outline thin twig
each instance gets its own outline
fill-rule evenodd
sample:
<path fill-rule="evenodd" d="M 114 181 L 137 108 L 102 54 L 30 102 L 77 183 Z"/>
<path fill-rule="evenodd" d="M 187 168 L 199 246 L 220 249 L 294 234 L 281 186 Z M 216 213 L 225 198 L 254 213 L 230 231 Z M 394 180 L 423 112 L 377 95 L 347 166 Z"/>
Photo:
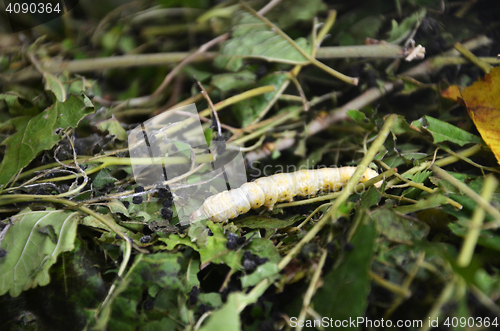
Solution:
<path fill-rule="evenodd" d="M 372 271 L 369 272 L 369 273 L 372 279 L 379 285 L 383 287 L 393 293 L 399 296 L 404 298 L 408 298 L 411 296 L 411 292 L 409 289 L 399 285 L 391 282 L 385 279 Z"/>
<path fill-rule="evenodd" d="M 477 66 L 481 69 L 487 74 L 490 73 L 493 68 L 492 66 L 476 57 L 472 52 L 459 42 L 455 43 L 454 48 L 458 51 L 468 60 Z"/>
<path fill-rule="evenodd" d="M 202 94 L 206 100 L 208 104 L 211 111 L 212 117 L 212 121 L 216 123 L 212 123 L 212 126 L 216 129 L 217 133 L 217 137 L 222 137 L 221 124 L 217 113 L 210 97 L 200 81 L 196 80 L 196 81 L 200 88 L 202 92 Z"/>

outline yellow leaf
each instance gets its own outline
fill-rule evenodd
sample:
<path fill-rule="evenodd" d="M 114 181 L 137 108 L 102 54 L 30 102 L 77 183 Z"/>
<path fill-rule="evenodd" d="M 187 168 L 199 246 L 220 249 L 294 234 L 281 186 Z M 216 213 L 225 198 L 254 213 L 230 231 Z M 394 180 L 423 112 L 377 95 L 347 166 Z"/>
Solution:
<path fill-rule="evenodd" d="M 483 78 L 481 78 L 472 85 L 462 90 L 456 86 L 451 86 L 446 90 L 442 92 L 443 97 L 454 99 L 458 102 L 466 107 L 470 116 L 477 128 L 483 139 L 493 152 L 500 165 L 500 67 L 496 67 L 488 74 Z"/>
<path fill-rule="evenodd" d="M 441 92 L 441 96 L 448 99 L 458 102 L 457 100 L 461 97 L 461 89 L 459 86 L 455 85 L 451 85 L 446 89 L 442 91 Z"/>

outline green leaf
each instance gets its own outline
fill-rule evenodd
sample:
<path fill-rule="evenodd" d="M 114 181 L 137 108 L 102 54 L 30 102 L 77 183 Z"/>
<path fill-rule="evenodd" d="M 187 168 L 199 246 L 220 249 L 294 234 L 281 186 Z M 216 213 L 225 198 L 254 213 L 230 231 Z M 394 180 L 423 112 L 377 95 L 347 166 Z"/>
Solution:
<path fill-rule="evenodd" d="M 222 306 L 222 302 L 221 295 L 218 293 L 200 293 L 198 299 L 199 297 L 200 302 L 201 302 L 210 306 L 214 308 L 218 308 Z"/>
<path fill-rule="evenodd" d="M 16 116 L 24 115 L 25 116 L 32 116 L 36 115 L 39 111 L 39 105 L 33 105 L 30 101 L 20 94 L 15 91 L 9 91 L 11 92 L 1 93 L 0 96 L 0 100 L 4 100 L 11 115 Z"/>
<path fill-rule="evenodd" d="M 238 71 L 243 65 L 243 58 L 254 58 L 277 62 L 292 64 L 305 64 L 309 61 L 290 43 L 276 32 L 273 31 L 258 18 L 249 13 L 244 11 L 240 11 L 234 15 L 233 20 L 232 38 L 222 44 L 220 55 L 214 61 L 216 66 L 232 71 Z M 304 38 L 300 38 L 295 41 L 298 46 L 310 54 L 310 46 Z"/>
<path fill-rule="evenodd" d="M 364 209 L 368 209 L 377 204 L 378 204 L 382 197 L 379 191 L 376 187 L 372 186 L 365 192 L 363 194 L 360 200 L 360 203 L 358 208 Z"/>
<path fill-rule="evenodd" d="M 5 257 L 0 259 L 0 296 L 8 292 L 13 297 L 18 296 L 22 291 L 39 286 L 47 285 L 50 281 L 49 269 L 56 261 L 59 253 L 73 250 L 79 212 L 56 210 L 34 211 L 26 209 L 11 218 L 12 223 L 1 243 L 0 247 L 7 252 Z"/>
<path fill-rule="evenodd" d="M 110 184 L 115 182 L 118 181 L 116 178 L 111 175 L 111 171 L 110 170 L 105 168 L 105 169 L 100 170 L 98 174 L 96 176 L 93 181 L 93 185 L 94 189 L 98 189 L 101 188 L 107 184 Z"/>
<path fill-rule="evenodd" d="M 266 239 L 262 238 L 253 238 L 249 246 L 244 247 L 247 249 L 254 254 L 255 254 L 262 258 L 268 258 L 270 262 L 277 263 L 281 260 L 279 253 L 277 249 L 273 244 L 271 240 Z M 246 235 L 251 237 L 251 234 Z"/>
<path fill-rule="evenodd" d="M 262 111 L 263 111 L 274 104 L 273 99 L 284 90 L 289 83 L 289 76 L 284 73 L 273 73 L 261 78 L 258 82 L 258 86 L 274 85 L 276 90 L 248 99 L 242 100 L 233 106 L 232 111 L 235 117 L 236 117 L 243 127 L 248 125 L 256 119 Z"/>
<path fill-rule="evenodd" d="M 369 16 L 357 19 L 357 21 L 347 29 L 341 31 L 338 37 L 339 42 L 340 46 L 354 45 L 362 44 L 366 38 L 374 38 L 379 35 L 379 31 L 383 25 L 384 21 L 382 17 L 370 14 Z"/>
<path fill-rule="evenodd" d="M 416 25 L 420 25 L 420 23 L 426 14 L 426 9 L 422 8 L 420 11 L 416 12 L 402 21 L 401 25 L 396 22 L 398 21 L 392 20 L 392 28 L 389 34 L 389 37 L 387 41 L 391 43 L 396 44 L 400 43 L 406 40 L 414 30 Z"/>
<path fill-rule="evenodd" d="M 90 215 L 83 217 L 79 222 L 79 224 L 98 229 L 101 229 L 108 232 L 112 232 L 112 230 L 106 225 L 96 218 Z M 107 214 L 105 215 L 101 215 L 102 217 L 106 219 L 112 223 L 116 222 L 115 221 L 112 215 L 113 214 Z"/>
<path fill-rule="evenodd" d="M 404 116 L 399 115 L 398 118 L 395 123 L 391 130 L 392 134 L 399 135 L 407 133 L 413 133 L 415 132 L 410 126 L 405 119 Z"/>
<path fill-rule="evenodd" d="M 196 79 L 201 82 L 203 82 L 207 80 L 213 74 L 209 71 L 203 70 L 191 65 L 185 65 L 181 70 L 182 72 L 186 74 L 186 76 L 192 77 L 196 76 Z"/>
<path fill-rule="evenodd" d="M 230 250 L 226 247 L 227 239 L 223 228 L 220 223 L 214 223 L 210 221 L 207 221 L 207 225 L 214 235 L 208 237 L 206 246 L 198 249 L 202 265 L 202 269 L 207 263 L 215 263 L 219 264 L 224 263 L 232 269 L 240 269 L 240 255 L 238 251 Z"/>
<path fill-rule="evenodd" d="M 261 216 L 251 216 L 232 222 L 239 227 L 243 227 L 253 229 L 266 229 L 273 230 L 288 227 L 297 222 L 297 218 L 294 217 L 283 220 L 281 219 L 267 217 Z"/>
<path fill-rule="evenodd" d="M 108 130 L 109 134 L 113 135 L 119 140 L 126 141 L 128 140 L 128 136 L 125 130 L 121 125 L 117 119 L 116 119 L 113 114 L 112 118 L 98 123 L 96 125 L 99 130 L 104 132 Z"/>
<path fill-rule="evenodd" d="M 437 207 L 441 205 L 447 205 L 446 197 L 440 194 L 430 196 L 426 199 L 421 199 L 416 203 L 412 205 L 396 207 L 394 210 L 395 211 L 402 214 L 407 214 L 423 210 Z"/>
<path fill-rule="evenodd" d="M 164 305 L 165 301 L 160 299 L 159 296 L 163 296 L 168 301 L 173 300 L 172 295 L 176 296 L 177 290 L 182 289 L 183 285 L 180 277 L 183 273 L 180 262 L 184 257 L 179 253 L 164 252 L 147 255 L 137 255 L 136 259 L 140 259 L 140 261 L 135 263 L 123 280 L 122 287 L 117 289 L 118 294 L 114 299 L 107 329 L 112 330 L 137 330 L 147 319 L 143 308 L 138 311 L 137 307 L 141 307 L 144 291 L 149 289 L 156 288 L 152 293 L 157 297 L 154 303 L 154 309 L 166 311 L 167 315 L 177 318 L 179 313 L 176 306 Z"/>
<path fill-rule="evenodd" d="M 428 156 L 426 153 L 410 152 L 408 153 L 401 153 L 400 155 L 396 155 L 384 158 L 384 162 L 391 168 L 400 166 L 401 165 L 406 163 L 405 160 L 409 162 L 412 160 L 419 160 L 427 157 Z"/>
<path fill-rule="evenodd" d="M 127 201 L 130 203 L 128 209 L 127 209 L 133 220 L 140 221 L 148 221 L 153 218 L 158 219 L 159 217 L 159 212 L 161 208 L 161 202 L 156 198 L 150 198 L 148 202 L 149 203 L 134 204 L 132 200 L 134 199 L 130 197 L 122 200 L 120 201 Z M 145 195 L 142 199 L 146 199 Z"/>
<path fill-rule="evenodd" d="M 21 127 L 17 128 L 17 132 L 1 143 L 7 146 L 6 153 L 0 167 L 0 185 L 8 183 L 15 174 L 30 163 L 37 155 L 41 151 L 50 149 L 61 139 L 61 135 L 57 135 L 55 131 L 60 128 L 64 130 L 70 127 L 76 127 L 83 117 L 92 112 L 85 104 L 82 98 L 72 95 L 63 103 L 56 101 L 53 106 L 27 121 Z"/>
<path fill-rule="evenodd" d="M 108 288 L 108 283 L 102 280 L 100 271 L 97 267 L 99 255 L 103 253 L 88 248 L 88 242 L 83 242 L 76 237 L 73 251 L 60 254 L 57 263 L 50 268 L 50 283 L 44 287 L 40 287 L 24 292 L 19 296 L 14 298 L 9 295 L 0 296 L 0 305 L 2 309 L 1 330 L 13 330 L 15 324 L 22 323 L 23 327 L 33 330 L 48 329 L 83 330 L 86 324 L 85 314 L 90 309 L 97 307 L 106 295 Z M 43 320 L 46 316 L 50 319 L 50 327 Z M 24 313 L 28 308 L 29 312 Z"/>
<path fill-rule="evenodd" d="M 51 73 L 45 72 L 43 76 L 45 83 L 45 90 L 50 91 L 55 95 L 56 99 L 60 102 L 64 102 L 66 99 L 66 92 L 64 87 L 61 81 L 53 75 Z"/>
<path fill-rule="evenodd" d="M 213 233 L 213 236 L 208 236 L 206 244 L 198 242 L 192 242 L 188 236 L 183 237 L 173 234 L 166 238 L 159 238 L 159 240 L 167 244 L 166 249 L 172 250 L 179 245 L 183 245 L 191 248 L 199 252 L 202 266 L 203 267 L 210 263 L 225 264 L 235 271 L 240 270 L 241 266 L 240 260 L 242 255 L 240 251 L 231 250 L 226 247 L 227 239 L 222 226 L 220 223 L 213 223 L 207 220 L 207 225 Z M 280 261 L 279 253 L 271 241 L 263 238 L 254 238 L 246 249 L 262 258 L 268 258 L 270 262 L 277 263 Z"/>
<path fill-rule="evenodd" d="M 449 205 L 444 206 L 444 210 L 449 214 L 454 216 L 459 219 L 462 217 L 472 217 L 473 213 L 477 208 L 477 203 L 467 195 L 460 192 L 458 193 L 450 193 L 452 192 L 456 192 L 455 186 L 449 189 L 447 188 L 452 185 L 441 179 L 438 183 L 442 187 L 449 192 L 448 194 L 449 198 L 459 203 L 464 207 L 460 210 L 458 210 Z M 472 176 L 456 173 L 448 172 L 456 178 L 466 183 L 468 187 L 480 195 L 484 180 L 481 176 L 471 181 L 468 177 Z M 491 203 L 497 206 L 500 202 L 500 193 L 495 192 L 492 197 Z M 495 221 L 493 217 L 486 212 L 485 218 L 485 222 Z"/>
<path fill-rule="evenodd" d="M 355 109 L 353 110 L 349 110 L 347 111 L 347 115 L 353 119 L 355 121 L 359 123 L 364 123 L 366 119 L 366 115 L 360 111 Z"/>
<path fill-rule="evenodd" d="M 412 182 L 417 183 L 422 183 L 426 181 L 430 176 L 433 173 L 429 171 L 419 171 L 419 172 L 405 176 L 405 178 L 409 178 Z M 416 199 L 420 195 L 422 191 L 414 187 L 411 187 L 403 191 L 402 195 L 408 198 L 412 199 Z"/>
<path fill-rule="evenodd" d="M 188 158 L 191 159 L 192 155 L 191 152 L 191 145 L 188 144 L 184 142 L 175 140 L 172 140 L 173 143 L 179 153 L 181 153 Z"/>
<path fill-rule="evenodd" d="M 285 1 L 278 4 L 267 16 L 271 20 L 276 21 L 278 25 L 282 30 L 300 21 L 310 21 L 322 11 L 326 10 L 327 7 L 322 0 L 296 0 L 294 1 Z"/>
<path fill-rule="evenodd" d="M 412 122 L 412 125 L 425 131 L 431 134 L 435 143 L 438 143 L 444 141 L 450 141 L 457 144 L 461 146 L 470 143 L 482 144 L 483 143 L 482 139 L 457 127 L 453 125 L 434 118 L 429 116 L 424 116 L 418 120 Z"/>
<path fill-rule="evenodd" d="M 318 147 L 312 151 L 307 157 L 302 158 L 297 165 L 298 169 L 313 169 L 317 165 L 321 163 L 319 162 L 323 159 L 324 155 L 329 153 L 334 146 L 338 146 L 338 142 L 330 142 Z M 304 151 L 305 149 L 305 139 L 304 141 Z M 298 155 L 296 150 L 294 154 Z"/>
<path fill-rule="evenodd" d="M 374 213 L 371 216 L 374 221 L 379 232 L 392 241 L 401 242 L 409 242 L 415 240 L 420 240 L 428 234 L 429 230 L 429 226 L 425 223 L 412 219 L 406 218 L 397 214 L 392 210 L 385 208 L 378 210 Z"/>
<path fill-rule="evenodd" d="M 267 262 L 262 265 L 258 266 L 255 271 L 253 271 L 250 275 L 246 275 L 241 278 L 242 287 L 245 288 L 256 285 L 265 278 L 271 277 L 271 282 L 279 278 L 278 275 L 279 271 L 277 263 Z"/>
<path fill-rule="evenodd" d="M 198 330 L 203 331 L 211 331 L 215 330 L 220 331 L 241 331 L 241 324 L 238 309 L 238 303 L 240 303 L 240 298 L 244 295 L 240 293 L 231 293 L 228 297 L 227 301 L 221 309 L 214 312 L 210 317 L 208 321 Z"/>
<path fill-rule="evenodd" d="M 435 92 L 439 92 L 435 84 L 425 84 L 420 82 L 413 78 L 407 77 L 402 77 L 403 83 L 404 83 L 402 91 L 398 91 L 396 95 L 401 96 L 409 96 L 412 94 L 425 89 L 433 89 L 437 91 Z"/>
<path fill-rule="evenodd" d="M 15 128 L 23 127 L 31 118 L 31 116 L 17 116 L 19 117 L 12 118 L 2 123 L 0 123 L 0 131 L 5 131 L 12 130 Z"/>
<path fill-rule="evenodd" d="M 364 316 L 367 303 L 367 298 L 370 291 L 370 285 L 371 279 L 369 273 L 371 269 L 371 263 L 374 255 L 375 241 L 377 234 L 374 224 L 368 218 L 365 211 L 359 226 L 351 241 L 354 247 L 352 251 L 346 252 L 342 264 L 336 269 L 332 269 L 323 276 L 324 286 L 318 290 L 313 299 L 314 309 L 322 316 L 327 316 L 334 320 L 349 320 L 349 318 L 355 319 L 360 316 Z M 345 330 L 350 330 L 354 328 L 342 328 Z"/>
<path fill-rule="evenodd" d="M 182 245 L 193 248 L 194 250 L 198 251 L 198 247 L 197 247 L 196 243 L 192 242 L 191 241 L 188 236 L 182 237 L 176 234 L 172 234 L 167 238 L 159 238 L 159 242 L 160 241 L 164 242 L 167 246 L 166 247 L 167 250 L 172 250 L 178 245 Z"/>
<path fill-rule="evenodd" d="M 119 200 L 116 199 L 106 203 L 106 205 L 110 210 L 113 213 L 120 213 L 128 217 L 130 217 L 129 211 L 128 210 L 123 203 Z"/>
<path fill-rule="evenodd" d="M 248 88 L 256 84 L 256 74 L 249 70 L 245 70 L 235 73 L 228 73 L 215 75 L 212 77 L 211 84 L 218 88 L 218 89 L 222 91 L 237 90 Z"/>

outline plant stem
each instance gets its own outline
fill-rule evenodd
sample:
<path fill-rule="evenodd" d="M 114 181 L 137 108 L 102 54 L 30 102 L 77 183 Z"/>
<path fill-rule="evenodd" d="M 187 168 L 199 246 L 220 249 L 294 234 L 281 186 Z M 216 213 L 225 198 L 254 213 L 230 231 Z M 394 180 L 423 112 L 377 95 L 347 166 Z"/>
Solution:
<path fill-rule="evenodd" d="M 384 288 L 400 297 L 404 298 L 408 298 L 411 296 L 411 292 L 409 289 L 399 285 L 391 282 L 385 279 L 372 271 L 368 272 L 372 278 L 376 283 Z"/>
<path fill-rule="evenodd" d="M 179 63 L 192 54 L 185 52 L 172 52 L 170 53 L 147 54 L 135 55 L 128 55 L 85 59 L 68 61 L 46 60 L 41 62 L 42 68 L 46 71 L 55 74 L 66 72 L 73 73 L 79 73 L 118 68 L 127 68 L 141 66 L 154 66 Z M 195 55 L 192 59 L 192 62 L 200 62 L 212 60 L 218 55 L 216 52 L 207 52 Z"/>
<path fill-rule="evenodd" d="M 141 30 L 141 34 L 144 38 L 148 38 L 161 36 L 172 35 L 179 35 L 186 34 L 187 32 L 191 33 L 200 32 L 205 32 L 210 30 L 210 25 L 205 23 L 193 24 L 188 24 L 183 24 L 159 25 L 153 26 L 149 26 L 145 27 Z"/>
<path fill-rule="evenodd" d="M 231 105 L 241 101 L 247 99 L 263 94 L 268 93 L 275 91 L 275 85 L 267 85 L 252 89 L 231 97 L 219 102 L 214 105 L 215 110 L 218 111 Z M 208 107 L 206 109 L 200 112 L 200 116 L 208 116 L 211 111 Z"/>
<path fill-rule="evenodd" d="M 457 285 L 456 275 L 452 280 L 448 281 L 446 285 L 442 291 L 439 297 L 432 307 L 430 312 L 428 314 L 428 318 L 423 320 L 424 322 L 422 328 L 420 328 L 420 331 L 427 331 L 431 328 L 430 323 L 424 323 L 432 320 L 439 316 L 441 309 L 452 297 L 454 292 Z"/>
<path fill-rule="evenodd" d="M 481 69 L 487 74 L 490 73 L 493 67 L 487 63 L 483 61 L 482 61 L 471 52 L 471 51 L 461 44 L 457 42 L 456 44 L 455 42 L 454 48 L 458 51 L 468 60 L 476 65 Z"/>
<path fill-rule="evenodd" d="M 440 69 L 443 65 L 442 61 L 437 61 L 434 64 L 434 58 L 424 61 L 418 65 L 404 72 L 403 75 L 415 78 L 416 77 L 427 76 Z M 464 46 L 470 50 L 489 45 L 494 42 L 493 40 L 483 35 L 482 35 L 463 43 Z M 460 54 L 457 50 L 451 49 L 443 54 L 443 56 L 459 56 Z M 441 56 L 436 58 L 439 59 L 443 57 Z"/>
<path fill-rule="evenodd" d="M 444 56 L 438 56 L 433 58 L 429 61 L 436 67 L 439 68 L 448 65 L 455 65 L 466 64 L 470 62 L 470 61 L 465 58 L 460 57 Z M 485 63 L 490 64 L 494 64 L 499 65 L 500 63 L 500 58 L 496 57 L 478 57 L 479 60 Z"/>
<path fill-rule="evenodd" d="M 256 138 L 264 134 L 269 131 L 269 129 L 281 124 L 298 115 L 298 114 L 302 109 L 302 107 L 294 107 L 293 109 L 289 111 L 286 115 L 278 119 L 270 124 L 259 129 L 250 134 L 247 135 L 234 141 L 235 144 L 239 145 L 243 145 L 243 143 Z"/>
<path fill-rule="evenodd" d="M 316 56 L 321 59 L 352 58 L 405 58 L 405 48 L 398 45 L 388 44 L 380 44 L 378 45 L 366 45 L 348 46 L 344 46 L 322 47 L 318 49 Z"/>
<path fill-rule="evenodd" d="M 458 266 L 465 268 L 469 266 L 472 259 L 477 242 L 484 219 L 485 215 L 485 209 L 480 206 L 476 208 L 473 214 L 469 229 L 464 241 L 459 255 L 457 261 Z M 481 193 L 481 197 L 485 202 L 489 204 L 493 194 L 499 183 L 491 173 L 490 175 L 486 177 Z"/>
<path fill-rule="evenodd" d="M 129 283 L 130 276 L 142 259 L 144 255 L 138 254 L 134 260 L 134 262 L 127 273 L 123 278 L 119 279 L 117 283 L 113 283 L 110 288 L 106 297 L 100 306 L 96 310 L 94 314 L 95 320 L 96 318 L 96 323 L 93 329 L 102 330 L 106 329 L 106 325 L 109 319 L 111 312 L 111 304 L 116 297 L 124 290 Z M 99 316 L 103 316 L 100 319 Z"/>
<path fill-rule="evenodd" d="M 46 71 L 55 74 L 59 74 L 64 72 L 73 73 L 79 73 L 120 68 L 140 67 L 149 66 L 158 66 L 179 63 L 191 54 L 190 52 L 170 52 L 166 53 L 144 54 L 125 55 L 97 58 L 92 58 L 77 60 L 67 60 L 63 61 L 48 59 L 41 62 L 42 68 Z M 404 58 L 404 47 L 390 44 L 382 44 L 380 45 L 340 46 L 328 47 L 320 47 L 317 51 L 317 58 L 322 59 L 349 58 Z M 440 56 L 433 58 L 434 64 L 446 65 L 467 63 L 467 60 L 458 57 L 444 56 Z M 191 62 L 203 62 L 212 60 L 220 54 L 217 52 L 203 52 L 192 58 Z M 500 60 L 494 57 L 480 57 L 481 61 L 494 64 L 498 63 Z"/>

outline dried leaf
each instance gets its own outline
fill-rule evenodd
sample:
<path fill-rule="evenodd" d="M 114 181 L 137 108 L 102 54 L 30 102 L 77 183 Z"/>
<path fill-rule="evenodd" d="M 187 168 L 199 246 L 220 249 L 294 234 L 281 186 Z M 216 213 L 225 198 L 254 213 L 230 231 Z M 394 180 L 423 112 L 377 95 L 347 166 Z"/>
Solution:
<path fill-rule="evenodd" d="M 466 106 L 470 116 L 475 124 L 483 139 L 491 149 L 495 155 L 500 165 L 500 67 L 496 67 L 488 74 L 484 78 L 477 81 L 471 86 L 462 91 L 461 96 L 458 100 L 462 105 Z"/>
<path fill-rule="evenodd" d="M 441 96 L 455 101 L 466 107 L 472 119 L 483 139 L 493 152 L 500 165 L 500 67 L 496 67 L 488 74 L 481 78 L 472 85 L 465 88 L 454 85 L 441 92 Z"/>

